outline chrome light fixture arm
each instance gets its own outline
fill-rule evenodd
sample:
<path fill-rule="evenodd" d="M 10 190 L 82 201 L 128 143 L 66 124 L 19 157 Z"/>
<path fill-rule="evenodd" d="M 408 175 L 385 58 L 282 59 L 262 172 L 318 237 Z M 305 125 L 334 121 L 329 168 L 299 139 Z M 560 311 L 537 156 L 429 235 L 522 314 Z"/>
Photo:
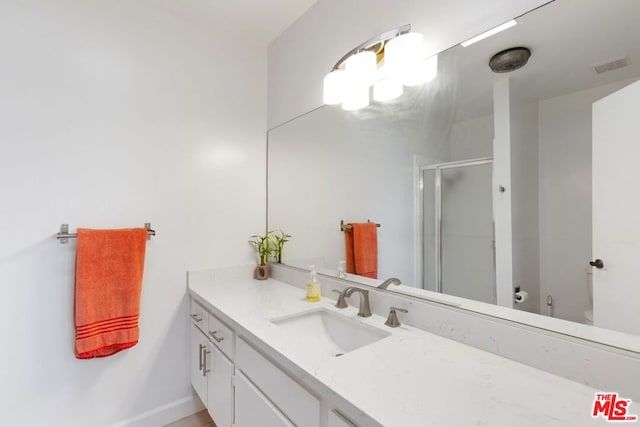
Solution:
<path fill-rule="evenodd" d="M 357 46 L 347 53 L 336 63 L 332 69 L 332 71 L 338 70 L 343 63 L 351 56 L 362 51 L 370 49 L 378 44 L 382 45 L 376 50 L 376 54 L 383 49 L 385 43 L 396 37 L 411 32 L 411 24 L 407 24 L 385 32 L 373 37 Z"/>

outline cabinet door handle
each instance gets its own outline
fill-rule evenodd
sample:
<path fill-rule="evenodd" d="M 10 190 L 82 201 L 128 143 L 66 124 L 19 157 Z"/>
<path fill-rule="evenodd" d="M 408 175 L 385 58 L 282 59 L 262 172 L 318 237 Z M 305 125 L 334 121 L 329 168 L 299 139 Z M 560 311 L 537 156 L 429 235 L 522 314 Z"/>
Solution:
<path fill-rule="evenodd" d="M 203 319 L 197 314 L 191 314 L 190 317 L 197 323 L 202 321 Z"/>
<path fill-rule="evenodd" d="M 218 331 L 209 331 L 209 333 L 215 341 L 219 343 L 223 341 L 224 339 L 224 337 L 218 337 L 217 334 Z"/>
<path fill-rule="evenodd" d="M 201 344 L 199 344 L 199 370 L 203 370 L 203 349 L 206 347 Z"/>
<path fill-rule="evenodd" d="M 210 371 L 211 370 L 207 369 L 207 355 L 211 352 L 206 350 L 206 346 L 202 346 L 204 347 L 203 370 L 203 376 L 206 376 Z"/>

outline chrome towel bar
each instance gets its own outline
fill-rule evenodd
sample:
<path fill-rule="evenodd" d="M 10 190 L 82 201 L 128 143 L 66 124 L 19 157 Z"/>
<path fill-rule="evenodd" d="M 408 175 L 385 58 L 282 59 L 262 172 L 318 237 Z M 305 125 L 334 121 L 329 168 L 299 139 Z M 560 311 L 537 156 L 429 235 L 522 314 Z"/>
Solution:
<path fill-rule="evenodd" d="M 73 238 L 77 238 L 77 233 L 69 233 L 69 224 L 61 224 L 60 231 L 56 234 L 56 238 L 60 241 L 61 244 L 65 244 L 68 243 L 68 239 Z M 144 226 L 147 230 L 148 236 L 148 240 L 150 240 L 150 237 L 156 235 L 156 231 L 151 228 L 151 223 L 145 223 Z"/>
<path fill-rule="evenodd" d="M 346 231 L 344 230 L 352 228 L 352 224 L 348 223 L 345 224 L 343 219 L 342 221 L 341 219 L 340 226 L 340 230 L 342 231 Z M 376 227 L 380 228 L 381 226 L 380 224 L 376 224 Z M 367 222 L 372 222 L 369 220 L 367 220 Z"/>

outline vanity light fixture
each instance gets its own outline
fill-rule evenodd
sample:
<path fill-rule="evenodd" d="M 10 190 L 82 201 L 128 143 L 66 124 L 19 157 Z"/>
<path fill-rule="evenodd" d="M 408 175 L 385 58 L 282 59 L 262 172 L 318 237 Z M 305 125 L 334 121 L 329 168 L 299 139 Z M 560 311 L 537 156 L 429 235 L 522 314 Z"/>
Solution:
<path fill-rule="evenodd" d="M 373 85 L 373 99 L 379 102 L 389 101 L 402 95 L 404 86 L 416 86 L 432 80 L 437 76 L 438 60 L 437 55 L 426 57 L 423 36 L 419 33 L 411 32 L 411 25 L 405 25 L 371 38 L 344 55 L 324 78 L 323 85 L 323 102 L 328 105 L 342 104 L 344 110 L 356 110 L 368 106 L 370 101 L 369 92 Z"/>
<path fill-rule="evenodd" d="M 499 33 L 512 27 L 518 24 L 516 20 L 511 20 L 507 22 L 491 29 L 468 40 L 461 43 L 462 47 L 467 47 L 484 39 Z"/>

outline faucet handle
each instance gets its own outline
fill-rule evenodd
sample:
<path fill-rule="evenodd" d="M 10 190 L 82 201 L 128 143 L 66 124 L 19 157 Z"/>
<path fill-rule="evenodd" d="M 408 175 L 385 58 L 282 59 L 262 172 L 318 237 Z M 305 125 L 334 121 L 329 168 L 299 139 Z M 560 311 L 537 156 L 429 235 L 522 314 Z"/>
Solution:
<path fill-rule="evenodd" d="M 332 289 L 332 292 L 335 292 L 339 294 L 335 307 L 343 309 L 348 307 L 348 305 L 345 299 L 344 291 L 342 291 L 338 289 Z"/>
<path fill-rule="evenodd" d="M 408 313 L 408 310 L 400 308 L 394 307 L 390 307 L 390 309 L 388 317 L 386 321 L 385 320 L 385 325 L 394 328 L 401 326 L 401 324 L 397 316 L 397 311 L 404 313 Z"/>

